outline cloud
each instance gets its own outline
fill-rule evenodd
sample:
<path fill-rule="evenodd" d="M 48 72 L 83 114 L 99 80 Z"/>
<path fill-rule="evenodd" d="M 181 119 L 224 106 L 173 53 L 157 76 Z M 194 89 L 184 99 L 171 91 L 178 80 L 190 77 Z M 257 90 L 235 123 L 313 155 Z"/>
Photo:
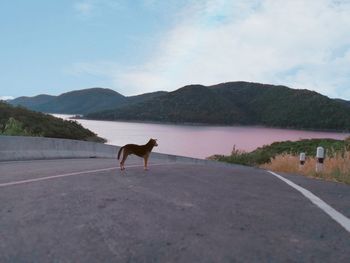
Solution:
<path fill-rule="evenodd" d="M 208 85 L 223 82 L 240 80 L 287 85 L 294 88 L 306 88 L 317 91 L 332 97 L 341 97 L 350 99 L 350 36 L 349 32 L 350 24 L 350 1 L 320 0 L 289 0 L 283 1 L 269 0 L 253 1 L 239 0 L 233 1 L 227 0 L 208 0 L 206 1 L 194 1 L 184 7 L 177 15 L 177 19 L 174 27 L 164 34 L 150 59 L 139 66 L 133 67 L 123 67 L 119 65 L 117 70 L 104 69 L 107 76 L 111 78 L 117 89 L 121 87 L 125 88 L 124 93 L 139 93 L 156 90 L 172 90 L 191 83 L 198 83 Z"/>
<path fill-rule="evenodd" d="M 96 14 L 100 14 L 104 12 L 102 11 L 109 10 L 113 10 L 122 9 L 123 6 L 122 1 L 110 0 L 82 0 L 74 3 L 73 6 L 74 9 L 77 13 L 79 17 L 84 19 L 88 19 L 92 17 L 95 17 Z"/>
<path fill-rule="evenodd" d="M 82 2 L 78 2 L 74 4 L 74 8 L 78 13 L 81 16 L 85 17 L 89 17 L 92 13 L 95 7 L 93 3 L 88 1 L 83 2 L 82 0 Z"/>
<path fill-rule="evenodd" d="M 89 62 L 82 62 L 74 63 L 69 67 L 64 70 L 65 73 L 74 76 L 78 76 L 86 74 L 96 76 L 103 76 L 110 77 L 115 75 L 120 74 L 119 65 L 116 63 L 108 61 L 98 61 L 93 63 Z"/>
<path fill-rule="evenodd" d="M 12 96 L 0 96 L 0 101 L 3 100 L 11 100 L 15 98 Z"/>

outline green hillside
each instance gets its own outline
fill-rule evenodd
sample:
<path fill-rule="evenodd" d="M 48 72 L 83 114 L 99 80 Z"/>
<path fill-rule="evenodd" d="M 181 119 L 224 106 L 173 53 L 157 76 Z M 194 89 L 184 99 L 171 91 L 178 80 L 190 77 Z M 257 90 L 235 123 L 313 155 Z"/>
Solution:
<path fill-rule="evenodd" d="M 130 105 L 126 105 L 116 110 L 106 111 L 98 113 L 88 114 L 87 117 L 92 118 L 112 120 L 118 119 L 125 120 L 147 120 L 165 122 L 185 122 L 208 123 L 230 123 L 227 120 L 227 114 L 232 115 L 237 119 L 244 119 L 244 113 L 238 107 L 231 107 L 230 103 L 226 100 L 207 87 L 196 85 L 188 86 L 173 92 L 167 93 L 147 101 Z"/>
<path fill-rule="evenodd" d="M 245 82 L 231 82 L 210 86 L 194 85 L 186 86 L 175 91 L 163 94 L 155 98 L 131 105 L 125 104 L 117 109 L 87 114 L 86 117 L 91 119 L 157 121 L 163 122 L 220 124 L 261 125 L 275 127 L 306 129 L 339 130 L 350 130 L 350 108 L 343 103 L 312 91 L 292 89 L 288 87 Z"/>
<path fill-rule="evenodd" d="M 58 96 L 42 95 L 31 97 L 20 97 L 8 102 L 14 105 L 21 105 L 32 110 L 50 113 L 83 114 L 87 118 L 92 119 L 170 122 L 177 123 L 197 123 L 231 125 L 262 125 L 270 127 L 346 131 L 350 131 L 350 102 L 338 99 L 331 99 L 313 91 L 293 89 L 284 86 L 280 86 L 246 82 L 229 82 L 211 86 L 193 85 L 186 86 L 172 92 L 166 92 L 162 91 L 127 97 L 109 89 L 96 88 L 74 91 L 62 94 Z"/>
<path fill-rule="evenodd" d="M 31 111 L 21 107 L 16 107 L 0 101 L 0 135 L 36 136 L 82 140 L 89 141 L 103 142 L 106 141 L 89 130 L 82 127 L 81 125 L 74 121 L 68 121 L 45 114 Z"/>
<path fill-rule="evenodd" d="M 155 98 L 166 93 L 161 91 L 157 92 L 143 94 L 135 96 L 126 97 L 111 89 L 97 88 L 93 88 L 89 89 L 78 90 L 65 93 L 58 96 L 53 96 L 44 94 L 32 97 L 21 97 L 8 101 L 12 105 L 25 107 L 31 110 L 49 113 L 74 114 L 84 114 L 111 109 L 115 109 L 122 106 L 138 103 Z"/>
<path fill-rule="evenodd" d="M 249 152 L 240 151 L 235 149 L 232 151 L 231 155 L 227 156 L 221 155 L 214 155 L 208 158 L 208 159 L 232 163 L 247 165 L 251 165 L 255 166 L 270 162 L 272 157 L 273 158 L 278 155 L 285 154 L 299 155 L 302 152 L 306 153 L 306 156 L 310 157 L 315 156 L 315 152 L 318 146 L 323 146 L 326 150 L 326 156 L 331 158 L 335 154 L 343 153 L 350 150 L 350 140 L 320 139 L 306 139 L 298 141 L 291 141 L 275 142 L 271 144 L 260 147 L 253 151 Z"/>
<path fill-rule="evenodd" d="M 39 106 L 40 108 L 40 105 L 48 103 L 57 97 L 55 96 L 48 95 L 44 94 L 42 94 L 33 97 L 29 97 L 25 96 L 19 97 L 13 100 L 9 101 L 10 104 L 17 106 L 21 106 L 34 109 Z"/>
<path fill-rule="evenodd" d="M 10 104 L 23 106 L 29 109 L 42 112 L 53 113 L 82 114 L 114 108 L 126 101 L 124 96 L 110 89 L 96 88 L 89 89 L 79 90 L 64 93 L 58 96 L 40 95 L 33 97 L 20 97 L 13 100 L 9 101 Z"/>

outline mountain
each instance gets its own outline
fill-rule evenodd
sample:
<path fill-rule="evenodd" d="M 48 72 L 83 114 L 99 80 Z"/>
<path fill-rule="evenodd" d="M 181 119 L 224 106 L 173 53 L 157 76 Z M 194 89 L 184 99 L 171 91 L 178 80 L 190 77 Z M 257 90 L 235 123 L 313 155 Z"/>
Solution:
<path fill-rule="evenodd" d="M 112 120 L 116 119 L 129 120 L 145 120 L 165 122 L 185 122 L 208 123 L 225 123 L 226 114 L 232 114 L 238 119 L 244 119 L 245 113 L 230 103 L 227 99 L 220 96 L 208 87 L 197 85 L 190 85 L 173 92 L 165 93 L 149 100 L 130 105 L 125 105 L 115 110 L 111 110 L 93 113 L 87 115 L 86 118 L 92 118 Z"/>
<path fill-rule="evenodd" d="M 153 99 L 168 93 L 169 92 L 162 91 L 158 91 L 156 92 L 146 93 L 144 94 L 132 96 L 126 97 L 127 99 L 127 104 L 134 104 L 146 101 L 147 100 Z M 121 106 L 123 106 L 122 104 Z"/>
<path fill-rule="evenodd" d="M 350 108 L 338 101 L 329 98 L 313 91 L 293 89 L 283 86 L 270 85 L 246 82 L 229 82 L 211 86 L 193 85 L 186 86 L 172 92 L 166 93 L 148 100 L 133 104 L 125 104 L 117 109 L 87 114 L 86 117 L 92 119 L 153 121 L 183 123 L 201 123 L 230 125 L 234 124 L 253 125 L 261 125 L 275 127 L 332 130 L 350 130 Z"/>
<path fill-rule="evenodd" d="M 341 99 L 335 99 L 335 100 L 348 107 L 350 107 L 350 101 L 345 100 Z"/>
<path fill-rule="evenodd" d="M 13 100 L 9 101 L 10 104 L 23 106 L 32 110 L 50 113 L 82 114 L 86 114 L 90 112 L 100 111 L 117 107 L 117 106 L 126 102 L 126 97 L 110 89 L 98 88 L 91 88 L 64 93 L 58 96 L 41 95 L 33 97 L 20 97 Z"/>
<path fill-rule="evenodd" d="M 42 95 L 31 97 L 20 97 L 10 101 L 11 104 L 23 106 L 33 110 L 52 113 L 82 114 L 88 119 L 154 121 L 162 122 L 218 124 L 231 125 L 261 125 L 274 127 L 331 130 L 350 130 L 350 101 L 329 98 L 313 91 L 293 89 L 283 86 L 246 82 L 239 81 L 223 83 L 211 86 L 195 85 L 188 85 L 172 92 L 166 92 L 162 91 L 126 97 L 110 89 L 96 88 L 74 91 L 62 94 L 58 96 Z"/>
<path fill-rule="evenodd" d="M 7 101 L 13 105 L 18 106 L 20 105 L 27 108 L 34 108 L 38 105 L 44 104 L 49 102 L 55 98 L 55 96 L 54 96 L 43 94 L 32 97 L 27 97 L 23 96 L 15 99 Z"/>
<path fill-rule="evenodd" d="M 87 114 L 93 112 L 101 111 L 109 109 L 115 109 L 129 103 L 129 105 L 155 98 L 166 93 L 162 91 L 143 94 L 135 96 L 126 97 L 111 89 L 97 88 L 91 88 L 64 93 L 58 96 L 40 95 L 33 97 L 19 97 L 7 102 L 16 106 L 22 106 L 32 110 L 49 113 L 81 114 Z"/>
<path fill-rule="evenodd" d="M 61 138 L 81 140 L 101 142 L 106 141 L 91 131 L 83 127 L 75 121 L 68 121 L 57 118 L 47 114 L 31 111 L 24 108 L 10 105 L 4 102 L 0 102 L 0 135 L 13 135 L 36 136 L 56 138 Z"/>

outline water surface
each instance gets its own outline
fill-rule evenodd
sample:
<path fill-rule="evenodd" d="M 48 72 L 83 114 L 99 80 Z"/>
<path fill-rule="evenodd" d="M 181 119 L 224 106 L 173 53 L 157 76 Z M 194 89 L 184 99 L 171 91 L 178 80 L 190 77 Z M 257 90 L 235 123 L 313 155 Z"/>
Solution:
<path fill-rule="evenodd" d="M 324 138 L 343 139 L 350 135 L 349 133 L 341 133 L 310 131 L 281 129 L 258 127 L 236 126 L 221 126 L 158 124 L 114 121 L 107 121 L 85 120 L 79 119 L 77 121 L 100 136 L 106 139 L 108 144 L 121 146 L 129 143 L 144 144 L 151 138 L 157 138 L 159 146 L 154 149 L 154 151 L 164 153 L 193 157 L 200 158 L 205 158 L 214 154 L 230 154 L 234 145 L 238 149 L 247 151 L 251 151 L 261 146 L 269 144 L 276 141 L 281 141 L 290 140 L 294 141 L 302 139 L 317 138 Z M 55 116 L 65 118 L 71 117 L 71 115 L 66 115 L 54 114 Z"/>

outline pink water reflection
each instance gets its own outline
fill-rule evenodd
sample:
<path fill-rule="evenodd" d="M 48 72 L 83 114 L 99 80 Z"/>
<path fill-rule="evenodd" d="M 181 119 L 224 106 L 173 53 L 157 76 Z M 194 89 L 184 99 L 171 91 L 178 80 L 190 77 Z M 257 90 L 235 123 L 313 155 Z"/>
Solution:
<path fill-rule="evenodd" d="M 108 140 L 107 144 L 122 145 L 129 143 L 143 144 L 150 138 L 158 138 L 159 146 L 154 149 L 158 152 L 200 158 L 204 158 L 214 154 L 230 154 L 234 144 L 237 149 L 248 151 L 256 149 L 256 148 L 276 141 L 295 140 L 311 138 L 326 138 L 343 139 L 350 135 L 349 133 L 320 132 L 267 128 L 260 127 L 224 126 L 199 126 L 181 125 L 159 124 L 119 122 L 86 120 L 78 120 L 82 125 Z M 58 117 L 63 115 L 54 115 Z"/>

